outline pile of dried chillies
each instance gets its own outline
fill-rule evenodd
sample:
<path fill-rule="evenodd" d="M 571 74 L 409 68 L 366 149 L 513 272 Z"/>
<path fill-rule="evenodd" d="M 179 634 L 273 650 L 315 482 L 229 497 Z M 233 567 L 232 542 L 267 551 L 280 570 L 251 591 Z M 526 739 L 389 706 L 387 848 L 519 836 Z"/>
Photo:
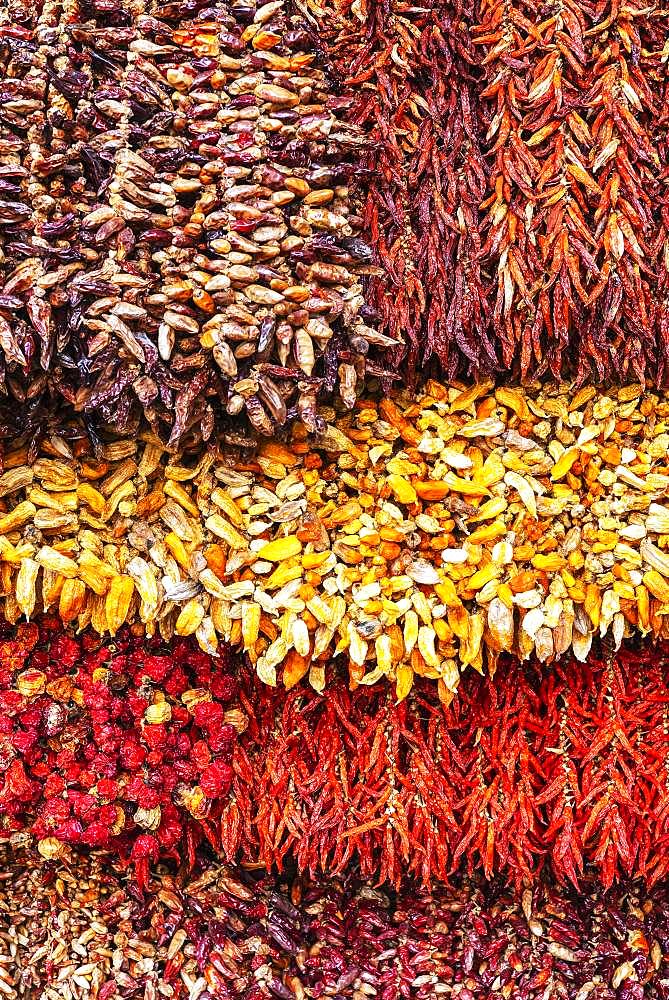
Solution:
<path fill-rule="evenodd" d="M 338 107 L 295 5 L 288 0 L 251 5 L 240 0 L 208 9 L 200 2 L 153 4 L 47 0 L 42 4 L 18 2 L 0 13 L 0 379 L 5 402 L 0 405 L 0 438 L 40 435 L 45 419 L 58 420 L 63 399 L 93 425 L 131 433 L 141 421 L 172 446 L 203 443 L 215 432 L 249 444 L 296 417 L 309 421 L 322 391 L 353 401 L 370 351 L 393 342 L 365 325 L 360 279 L 370 268 L 370 254 L 348 188 L 361 136 Z"/>
<path fill-rule="evenodd" d="M 458 880 L 451 886 L 425 890 L 409 880 L 398 894 L 374 888 L 353 870 L 344 878 L 311 880 L 288 872 L 280 877 L 199 859 L 194 873 L 158 868 L 153 892 L 144 896 L 118 867 L 96 852 L 76 868 L 55 862 L 35 867 L 24 850 L 3 850 L 0 905 L 1 976 L 8 1000 L 32 1000 L 43 988 L 50 1000 L 68 1000 L 76 988 L 87 989 L 99 1000 L 128 996 L 168 996 L 178 1000 L 288 1000 L 336 996 L 343 1000 L 452 997 L 464 1000 L 516 997 L 526 1000 L 665 1000 L 669 994 L 669 903 L 665 888 L 649 890 L 630 882 L 606 893 L 589 877 L 580 894 L 543 880 L 518 895 L 497 881 Z"/>
<path fill-rule="evenodd" d="M 536 877 L 546 864 L 557 879 L 578 885 L 587 865 L 607 887 L 618 877 L 640 876 L 652 885 L 667 876 L 669 757 L 669 650 L 663 642 L 653 649 L 592 654 L 586 666 L 573 660 L 552 667 L 502 658 L 494 677 L 464 676 L 458 697 L 448 707 L 438 702 L 428 681 L 421 680 L 401 704 L 388 686 L 348 690 L 343 680 L 331 684 L 324 698 L 302 683 L 288 693 L 268 688 L 244 665 L 233 679 L 226 658 L 205 655 L 192 640 L 178 639 L 169 650 L 153 639 L 146 645 L 125 628 L 111 644 L 86 631 L 78 637 L 63 633 L 54 618 L 5 632 L 0 649 L 0 707 L 2 711 L 0 814 L 5 832 L 31 832 L 45 857 L 60 856 L 66 845 L 101 847 L 139 863 L 144 880 L 148 862 L 185 848 L 187 857 L 203 839 L 223 857 L 280 867 L 293 857 L 302 871 L 344 874 L 356 864 L 364 876 L 399 884 L 410 874 L 427 884 L 462 869 L 502 875 L 517 884 Z"/>
<path fill-rule="evenodd" d="M 669 18 L 663 8 L 594 0 L 544 10 L 520 0 L 411 6 L 403 0 L 233 0 L 229 5 L 57 0 L 30 6 L 17 0 L 0 17 L 0 439 L 9 440 L 0 475 L 0 595 L 9 624 L 0 627 L 0 833 L 32 844 L 53 866 L 80 849 L 114 860 L 133 867 L 128 913 L 166 945 L 167 925 L 145 897 L 154 876 L 170 914 L 170 986 L 145 988 L 192 1000 L 239 995 L 248 953 L 234 938 L 248 932 L 260 945 L 244 997 L 430 996 L 447 983 L 458 1000 L 490 995 L 665 998 L 663 902 L 598 898 L 591 921 L 544 877 L 582 889 L 635 877 L 654 887 L 669 874 L 669 643 L 643 649 L 626 642 L 633 633 L 665 635 L 669 597 L 667 431 L 669 368 Z M 228 861 L 302 873 L 274 892 L 269 878 L 202 866 L 202 846 Z M 499 887 L 424 888 L 478 869 L 523 890 L 521 911 Z M 415 394 L 387 396 L 393 381 L 413 386 L 425 365 L 446 377 Z M 510 372 L 516 379 L 570 377 L 570 386 L 493 384 Z M 94 991 L 105 1000 L 136 985 L 126 971 Z M 248 905 L 225 927 L 217 914 L 227 894 Z M 357 877 L 394 885 L 393 897 L 362 886 Z M 623 378 L 626 385 L 608 395 L 591 387 Z M 249 657 L 233 674 L 230 643 Z M 60 617 L 15 624 L 56 606 Z M 15 994 L 0 960 L 0 991 Z M 178 880 L 164 864 L 185 861 Z M 594 959 L 577 935 L 592 934 Z"/>
<path fill-rule="evenodd" d="M 195 847 L 205 835 L 216 843 L 222 806 L 232 781 L 232 757 L 241 715 L 229 709 L 238 687 L 225 658 L 212 659 L 184 639 L 169 647 L 134 636 L 127 629 L 107 645 L 90 634 L 77 637 L 66 634 L 57 620 L 47 619 L 4 633 L 0 646 L 0 759 L 2 765 L 0 809 L 4 831 L 21 830 L 27 823 L 44 857 L 60 857 L 69 845 L 109 849 L 134 863 L 139 884 L 145 886 L 149 863 L 163 857 L 193 856 Z"/>
<path fill-rule="evenodd" d="M 394 683 L 398 700 L 407 696 L 416 676 L 436 680 L 439 699 L 451 701 L 465 669 L 492 670 L 501 651 L 550 663 L 571 651 L 584 661 L 596 636 L 611 636 L 615 643 L 638 634 L 666 638 L 669 601 L 669 465 L 669 395 L 627 385 L 607 394 L 594 388 L 536 384 L 530 391 L 483 382 L 470 388 L 428 380 L 422 392 L 395 394 L 380 400 L 368 393 L 313 438 L 297 423 L 285 442 L 267 441 L 251 456 L 225 450 L 173 456 L 152 434 L 97 443 L 79 422 L 67 424 L 67 439 L 55 432 L 46 437 L 35 462 L 25 446 L 6 451 L 0 483 L 0 610 L 11 623 L 53 608 L 64 622 L 113 636 L 124 623 L 143 625 L 147 634 L 195 636 L 203 650 L 214 655 L 221 641 L 247 653 L 264 683 L 292 686 L 306 676 L 316 691 L 325 688 L 333 658 L 348 666 L 351 684 Z"/>
<path fill-rule="evenodd" d="M 442 995 L 467 1000 L 513 997 L 536 1000 L 668 1000 L 669 907 L 666 891 L 628 883 L 606 893 L 590 878 L 579 894 L 544 881 L 518 895 L 498 882 L 467 880 L 428 891 L 408 881 L 398 894 L 373 888 L 354 871 L 344 878 L 310 880 L 290 873 L 279 877 L 199 860 L 194 874 L 159 868 L 153 893 L 142 895 L 126 876 L 97 853 L 74 870 L 58 862 L 35 867 L 24 850 L 3 850 L 0 905 L 1 977 L 9 1000 L 30 1000 L 40 994 L 55 1000 L 68 1000 L 78 987 L 103 1000 L 124 996 L 171 997 L 175 1000 L 287 1000 L 333 996 L 346 1000 L 370 996 L 385 1000 L 431 1000 Z"/>

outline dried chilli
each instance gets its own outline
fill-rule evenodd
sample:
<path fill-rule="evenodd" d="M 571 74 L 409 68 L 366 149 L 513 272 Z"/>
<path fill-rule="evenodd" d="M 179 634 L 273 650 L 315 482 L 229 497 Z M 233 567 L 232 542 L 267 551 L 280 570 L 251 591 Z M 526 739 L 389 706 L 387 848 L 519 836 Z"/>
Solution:
<path fill-rule="evenodd" d="M 380 3 L 333 0 L 322 5 L 306 3 L 322 46 L 346 98 L 353 101 L 353 120 L 370 136 L 364 164 L 370 172 L 357 185 L 381 275 L 370 277 L 367 291 L 383 330 L 404 341 L 404 350 L 390 352 L 394 368 L 411 376 L 433 357 L 449 378 L 461 373 L 475 378 L 511 370 L 520 376 L 573 375 L 582 383 L 632 377 L 665 384 L 668 376 L 667 276 L 668 272 L 666 58 L 669 23 L 661 5 L 565 2 L 550 10 L 522 1 L 440 2 L 419 9 L 401 0 Z"/>
<path fill-rule="evenodd" d="M 361 137 L 332 99 L 298 14 L 283 0 L 258 6 L 237 2 L 200 17 L 201 3 L 168 3 L 150 13 L 150 5 L 49 0 L 41 6 L 17 4 L 0 16 L 0 158 L 0 380 L 7 395 L 0 414 L 0 437 L 40 434 L 40 424 L 62 398 L 96 427 L 110 423 L 117 432 L 132 432 L 141 418 L 169 445 L 210 439 L 215 426 L 252 444 L 255 435 L 268 435 L 296 415 L 313 424 L 315 398 L 339 385 L 342 398 L 351 406 L 370 345 L 390 343 L 363 323 L 360 277 L 369 267 L 369 252 L 349 198 L 348 181 Z"/>
<path fill-rule="evenodd" d="M 232 754 L 242 720 L 240 713 L 228 707 L 238 688 L 225 659 L 213 660 L 184 639 L 167 648 L 125 632 L 107 645 L 91 634 L 75 637 L 64 632 L 56 619 L 45 619 L 12 631 L 5 626 L 0 648 L 0 761 L 0 822 L 4 831 L 20 830 L 37 837 L 39 852 L 46 858 L 66 856 L 70 846 L 104 848 L 132 862 L 139 887 L 146 886 L 150 864 L 160 857 L 193 858 L 196 845 L 206 836 L 219 846 L 218 822 L 232 779 Z"/>
<path fill-rule="evenodd" d="M 498 875 L 517 885 L 536 878 L 546 865 L 557 880 L 578 885 L 588 869 L 606 886 L 626 877 L 643 877 L 649 884 L 662 883 L 667 873 L 669 730 L 668 647 L 663 643 L 647 648 L 592 653 L 585 665 L 572 659 L 551 669 L 502 658 L 493 678 L 470 673 L 462 679 L 457 700 L 440 706 L 425 681 L 418 682 L 405 702 L 398 703 L 389 689 L 361 688 L 352 693 L 341 683 L 331 685 L 325 698 L 301 686 L 286 694 L 242 682 L 240 704 L 250 721 L 236 753 L 232 798 L 225 804 L 222 819 L 222 848 L 230 858 L 241 848 L 243 857 L 272 866 L 294 857 L 303 871 L 344 874 L 357 864 L 364 876 L 400 886 L 410 874 L 427 883 L 463 869 Z"/>
<path fill-rule="evenodd" d="M 342 1000 L 455 997 L 465 1000 L 490 1000 L 509 996 L 523 1000 L 661 1000 L 669 996 L 667 957 L 669 949 L 669 906 L 665 888 L 648 891 L 633 883 L 605 893 L 589 878 L 578 896 L 546 881 L 518 896 L 501 884 L 467 880 L 429 892 L 409 882 L 396 894 L 373 888 L 352 871 L 346 878 L 313 881 L 291 874 L 280 877 L 201 861 L 194 876 L 160 869 L 153 894 L 141 897 L 123 874 L 96 855 L 73 867 L 55 863 L 35 867 L 26 850 L 3 850 L 0 907 L 0 979 L 8 999 L 68 1000 L 74 994 L 109 1000 L 137 995 L 150 1000 L 166 995 L 174 1000 L 292 1000 L 336 996 Z"/>

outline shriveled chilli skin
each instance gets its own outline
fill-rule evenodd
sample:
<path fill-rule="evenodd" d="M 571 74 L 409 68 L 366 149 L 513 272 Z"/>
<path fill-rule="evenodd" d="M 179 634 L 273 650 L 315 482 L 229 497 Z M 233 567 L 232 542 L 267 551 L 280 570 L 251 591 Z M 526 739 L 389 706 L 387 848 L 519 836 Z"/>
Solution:
<path fill-rule="evenodd" d="M 330 98 L 329 82 L 315 60 L 303 19 L 289 0 L 252 8 L 236 2 L 198 18 L 198 4 L 167 4 L 155 12 L 144 2 L 129 6 L 50 0 L 37 13 L 20 2 L 0 15 L 0 154 L 5 168 L 0 180 L 0 381 L 8 398 L 0 406 L 0 438 L 39 433 L 45 415 L 56 415 L 63 402 L 74 405 L 95 428 L 108 423 L 130 434 L 142 419 L 170 446 L 210 439 L 215 429 L 251 442 L 295 418 L 313 419 L 315 397 L 341 388 L 342 399 L 353 402 L 374 333 L 363 321 L 360 277 L 369 270 L 370 254 L 348 194 L 360 135 Z"/>
<path fill-rule="evenodd" d="M 160 868 L 151 895 L 140 895 L 125 874 L 96 853 L 73 866 L 56 862 L 36 867 L 29 851 L 19 845 L 1 850 L 0 937 L 7 943 L 1 973 L 9 1000 L 69 1000 L 75 990 L 96 993 L 99 1000 L 136 995 L 192 1000 L 234 997 L 255 1000 L 332 996 L 352 1000 L 367 996 L 423 1000 L 451 993 L 467 1000 L 483 1000 L 508 994 L 527 1000 L 584 1000 L 666 1000 L 667 952 L 669 948 L 669 921 L 666 889 L 647 890 L 632 882 L 605 894 L 591 877 L 578 895 L 548 882 L 518 894 L 499 882 L 464 880 L 428 891 L 408 882 L 397 895 L 371 886 L 354 871 L 344 878 L 312 880 L 290 874 L 278 876 L 200 859 L 194 875 Z"/>

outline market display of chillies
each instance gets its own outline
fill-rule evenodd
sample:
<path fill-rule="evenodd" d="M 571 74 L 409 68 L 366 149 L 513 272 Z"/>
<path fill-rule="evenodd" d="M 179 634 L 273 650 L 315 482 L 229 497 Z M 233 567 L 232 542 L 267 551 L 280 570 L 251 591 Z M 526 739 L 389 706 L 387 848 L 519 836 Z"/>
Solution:
<path fill-rule="evenodd" d="M 0 8 L 0 995 L 8 1000 L 428 1000 L 669 1000 L 669 9 L 666 3 L 456 0 L 170 0 L 7 0 Z"/>

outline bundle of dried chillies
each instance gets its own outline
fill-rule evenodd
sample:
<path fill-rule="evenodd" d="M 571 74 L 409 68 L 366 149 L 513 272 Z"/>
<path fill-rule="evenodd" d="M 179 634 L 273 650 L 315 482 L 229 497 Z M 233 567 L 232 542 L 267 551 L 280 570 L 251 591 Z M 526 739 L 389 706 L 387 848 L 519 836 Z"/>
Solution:
<path fill-rule="evenodd" d="M 6 398 L 0 410 L 0 437 L 36 432 L 55 399 L 66 398 L 94 425 L 111 423 L 117 431 L 131 431 L 143 414 L 163 441 L 207 440 L 216 425 L 248 439 L 250 430 L 267 436 L 297 413 L 309 424 L 315 422 L 314 403 L 321 390 L 336 388 L 350 406 L 372 342 L 388 343 L 363 323 L 360 275 L 369 268 L 369 249 L 359 236 L 360 222 L 350 205 L 348 181 L 360 136 L 330 97 L 329 85 L 290 0 L 262 4 L 237 2 L 203 11 L 204 3 L 133 4 L 47 0 L 44 4 L 16 4 L 0 13 L 0 379 Z"/>
<path fill-rule="evenodd" d="M 613 657 L 592 654 L 586 665 L 573 661 L 550 668 L 504 659 L 493 678 L 464 674 L 456 701 L 440 706 L 424 681 L 399 705 L 391 691 L 375 688 L 348 691 L 343 683 L 329 687 L 325 699 L 303 686 L 277 695 L 255 681 L 242 683 L 241 706 L 250 720 L 235 757 L 233 795 L 222 812 L 222 848 L 232 858 L 240 847 L 245 857 L 273 865 L 294 854 L 301 869 L 344 874 L 355 861 L 365 875 L 399 884 L 410 872 L 425 881 L 447 877 L 460 868 L 503 874 L 515 883 L 534 877 L 547 862 L 557 879 L 578 883 L 588 862 L 606 886 L 623 876 L 642 876 L 651 884 L 663 879 L 668 872 L 669 758 L 669 647 L 664 643 L 639 651 L 626 647 Z"/>
<path fill-rule="evenodd" d="M 149 863 L 163 857 L 193 856 L 195 845 L 206 836 L 217 846 L 219 817 L 232 780 L 232 755 L 243 716 L 228 706 L 238 690 L 226 659 L 213 660 L 184 639 L 167 647 L 135 638 L 126 630 L 111 644 L 103 644 L 91 634 L 77 637 L 64 633 L 56 620 L 44 619 L 39 623 L 4 631 L 0 645 L 0 824 L 5 831 L 28 829 L 38 839 L 40 853 L 46 858 L 63 856 L 69 845 L 104 848 L 133 861 L 140 886 L 145 884 Z"/>
<path fill-rule="evenodd" d="M 0 904 L 3 994 L 9 998 L 68 1000 L 74 995 L 110 1000 L 122 997 L 170 997 L 174 1000 L 296 1000 L 333 996 L 343 1000 L 452 997 L 462 1000 L 588 1000 L 666 1000 L 669 995 L 669 902 L 665 888 L 648 891 L 631 883 L 606 893 L 588 878 L 580 895 L 547 883 L 539 883 L 519 896 L 502 885 L 471 880 L 429 892 L 408 882 L 398 895 L 371 888 L 354 871 L 345 879 L 311 881 L 291 875 L 279 877 L 200 861 L 194 875 L 160 869 L 151 894 L 141 895 L 128 878 L 97 855 L 73 867 L 55 863 L 36 867 L 26 850 L 3 850 Z"/>
<path fill-rule="evenodd" d="M 582 380 L 616 378 L 627 373 L 664 383 L 669 375 L 669 319 L 667 297 L 669 231 L 666 58 L 669 24 L 663 6 L 609 2 L 567 3 L 550 9 L 514 0 L 469 5 L 445 0 L 419 8 L 401 0 L 383 2 L 331 0 L 325 4 L 305 3 L 344 92 L 353 100 L 353 120 L 371 136 L 365 161 L 371 176 L 361 187 L 374 250 L 385 274 L 370 281 L 369 294 L 385 331 L 405 340 L 405 350 L 393 356 L 398 368 L 408 362 L 410 373 L 434 356 L 451 376 L 456 370 L 476 376 L 512 369 L 521 375 L 572 372 Z"/>
<path fill-rule="evenodd" d="M 365 224 L 382 273 L 371 278 L 367 290 L 369 304 L 376 312 L 381 330 L 406 345 L 392 354 L 395 368 L 413 379 L 419 366 L 436 356 L 442 371 L 452 377 L 458 372 L 489 373 L 499 368 L 499 349 L 492 335 L 488 277 L 482 271 L 484 234 L 480 207 L 486 195 L 487 173 L 477 103 L 480 75 L 471 30 L 473 12 L 461 3 L 443 2 L 416 6 L 402 0 L 311 3 L 305 2 L 325 56 L 351 105 L 350 118 L 370 135 L 363 162 L 366 169 L 358 188 L 365 205 Z"/>

